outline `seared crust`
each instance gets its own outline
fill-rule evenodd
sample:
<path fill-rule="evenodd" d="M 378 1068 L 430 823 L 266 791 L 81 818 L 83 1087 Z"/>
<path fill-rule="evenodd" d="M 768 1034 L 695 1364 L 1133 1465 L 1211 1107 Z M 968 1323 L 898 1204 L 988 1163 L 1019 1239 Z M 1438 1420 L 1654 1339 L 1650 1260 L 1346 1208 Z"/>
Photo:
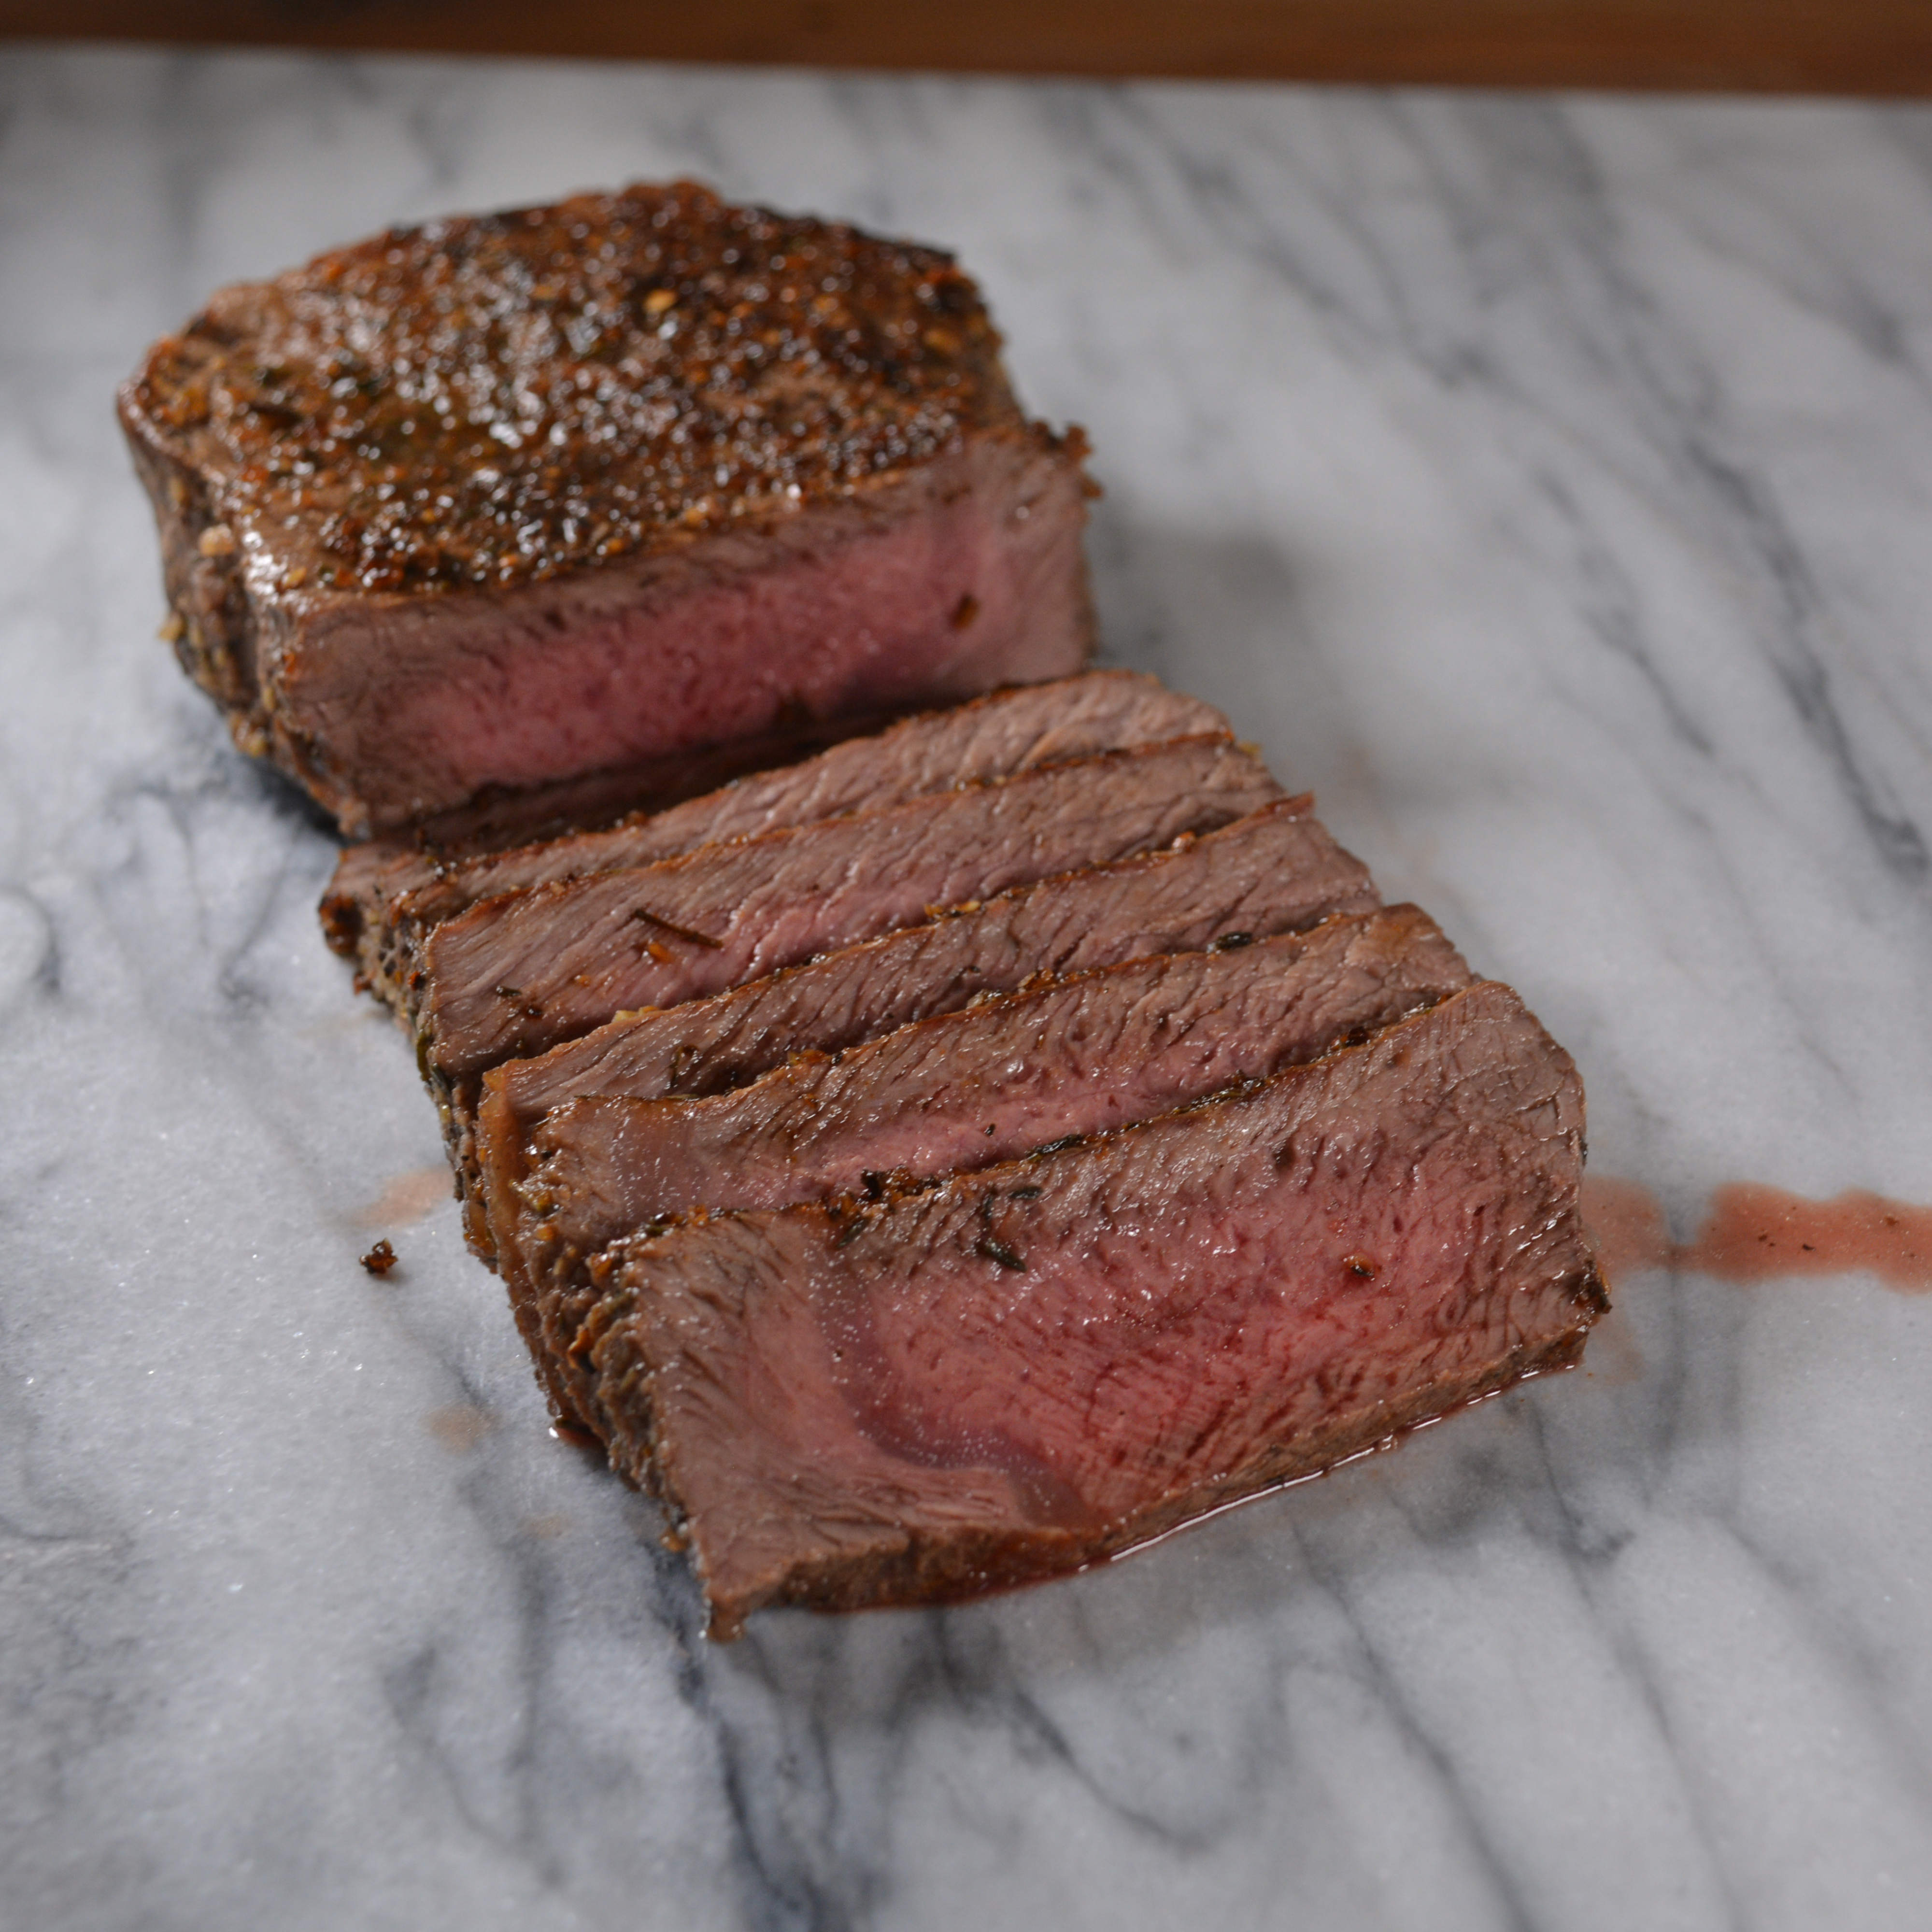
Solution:
<path fill-rule="evenodd" d="M 998 364 L 998 339 L 974 285 L 944 252 L 875 238 L 848 226 L 725 205 L 704 187 L 681 182 L 388 232 L 266 282 L 224 289 L 181 334 L 162 339 L 122 392 L 122 413 L 158 497 L 187 514 L 196 554 L 224 576 L 246 568 L 257 590 L 432 592 L 464 586 L 506 587 L 629 554 L 676 547 L 741 518 L 770 519 L 929 460 L 976 430 L 1029 433 Z"/>

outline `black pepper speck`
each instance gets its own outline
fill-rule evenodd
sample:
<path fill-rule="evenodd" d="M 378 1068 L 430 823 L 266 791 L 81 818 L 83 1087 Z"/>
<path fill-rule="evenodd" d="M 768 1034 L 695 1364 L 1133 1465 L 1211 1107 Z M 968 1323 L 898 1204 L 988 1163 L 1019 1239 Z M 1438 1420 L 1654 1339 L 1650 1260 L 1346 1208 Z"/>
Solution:
<path fill-rule="evenodd" d="M 211 482 L 221 520 L 242 533 L 244 548 L 304 552 L 298 587 L 314 594 L 506 587 L 678 542 L 744 518 L 771 518 L 956 448 L 970 430 L 1022 420 L 997 365 L 998 340 L 975 287 L 945 253 L 811 219 L 728 206 L 703 186 L 684 182 L 400 230 L 326 254 L 274 281 L 223 290 L 182 333 L 157 343 L 130 387 L 130 400 L 162 441 Z"/>

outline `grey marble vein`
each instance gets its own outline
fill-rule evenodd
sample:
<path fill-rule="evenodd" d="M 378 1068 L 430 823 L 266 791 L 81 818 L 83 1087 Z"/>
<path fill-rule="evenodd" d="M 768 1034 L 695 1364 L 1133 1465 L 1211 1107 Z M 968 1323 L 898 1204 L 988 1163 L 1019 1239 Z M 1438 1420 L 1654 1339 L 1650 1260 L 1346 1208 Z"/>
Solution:
<path fill-rule="evenodd" d="M 1840 105 L 870 80 L 506 63 L 51 51 L 0 57 L 0 1926 L 37 1928 L 1893 1928 L 1932 1923 L 1932 1308 L 1855 1275 L 1736 1288 L 1686 1271 L 1633 1274 L 1582 1374 L 1535 1386 L 1102 1574 L 963 1610 L 832 1621 L 775 1615 L 718 1650 L 652 1509 L 552 1438 L 496 1282 L 464 1256 L 406 1047 L 322 948 L 312 912 L 333 848 L 287 788 L 242 761 L 161 647 L 153 539 L 110 414 L 112 384 L 209 289 L 395 220 L 668 172 L 945 242 L 988 286 L 1032 404 L 1090 427 L 1106 485 L 1092 546 L 1109 651 L 1224 704 L 1397 895 L 1426 902 L 1480 966 L 1515 980 L 1584 1066 L 1596 1166 L 1654 1187 L 1684 1237 L 1723 1180 L 1932 1196 L 1932 112 Z M 379 1232 L 404 1258 L 384 1281 L 355 1265 Z"/>

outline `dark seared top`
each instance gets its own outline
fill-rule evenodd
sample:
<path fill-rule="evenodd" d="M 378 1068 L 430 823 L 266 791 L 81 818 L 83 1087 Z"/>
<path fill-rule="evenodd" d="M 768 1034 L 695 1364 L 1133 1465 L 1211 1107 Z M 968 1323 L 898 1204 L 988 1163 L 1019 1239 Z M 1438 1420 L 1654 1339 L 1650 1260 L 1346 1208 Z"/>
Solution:
<path fill-rule="evenodd" d="M 680 182 L 398 230 L 326 254 L 273 281 L 222 290 L 183 334 L 158 341 L 124 394 L 124 407 L 170 455 L 200 472 L 248 550 L 307 557 L 287 587 L 393 591 L 530 581 L 751 516 L 768 516 L 937 455 L 970 430 L 1021 423 L 998 362 L 998 340 L 974 285 L 944 253 L 812 220 L 725 206 L 704 187 Z"/>

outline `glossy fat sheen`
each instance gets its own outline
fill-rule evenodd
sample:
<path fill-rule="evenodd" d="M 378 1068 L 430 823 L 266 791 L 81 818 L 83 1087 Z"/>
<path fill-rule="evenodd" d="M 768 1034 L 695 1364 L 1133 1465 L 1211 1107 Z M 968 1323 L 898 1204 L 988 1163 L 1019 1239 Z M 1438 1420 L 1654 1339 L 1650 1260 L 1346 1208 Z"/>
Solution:
<path fill-rule="evenodd" d="M 1485 982 L 1377 1037 L 1241 1095 L 856 1213 L 813 1207 L 712 1218 L 614 1246 L 596 1265 L 607 1293 L 582 1329 L 559 1340 L 586 1409 L 622 1471 L 659 1489 L 688 1535 L 721 1635 L 764 1602 L 838 1606 L 952 1598 L 1079 1566 L 1268 1484 L 1308 1472 L 1535 1369 L 1571 1361 L 1605 1302 L 1576 1216 L 1584 1114 L 1575 1068 L 1507 988 Z"/>
<path fill-rule="evenodd" d="M 958 789 L 896 806 L 703 848 L 681 857 L 487 901 L 434 928 L 424 944 L 421 1015 L 428 1066 L 445 1081 L 472 1077 L 500 1061 L 589 1030 L 627 1008 L 669 1005 L 719 991 L 819 952 L 921 920 L 927 908 L 958 904 L 1088 863 L 1106 862 L 1230 822 L 1281 794 L 1259 763 L 1223 737 L 1206 736 L 1114 752 Z"/>

